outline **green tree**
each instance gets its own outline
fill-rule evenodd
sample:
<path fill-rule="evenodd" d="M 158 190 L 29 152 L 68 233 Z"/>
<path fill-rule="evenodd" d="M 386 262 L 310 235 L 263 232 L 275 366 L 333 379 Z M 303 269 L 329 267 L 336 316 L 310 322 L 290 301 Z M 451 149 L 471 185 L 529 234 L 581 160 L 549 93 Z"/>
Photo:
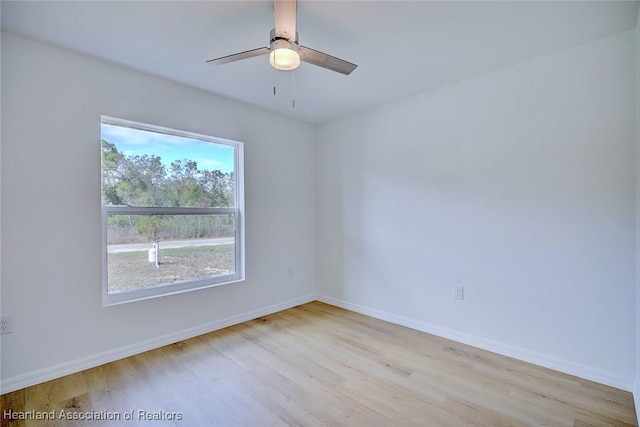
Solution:
<path fill-rule="evenodd" d="M 102 183 L 104 203 L 112 205 L 122 205 L 125 203 L 118 194 L 117 187 L 122 178 L 122 166 L 125 161 L 125 156 L 119 152 L 115 144 L 112 144 L 105 140 L 101 140 L 102 154 L 102 164 L 103 178 Z"/>
<path fill-rule="evenodd" d="M 234 183 L 233 173 L 225 173 L 219 170 L 200 170 L 196 161 L 188 159 L 175 160 L 167 168 L 159 155 L 126 155 L 118 150 L 117 145 L 102 140 L 103 198 L 105 204 L 150 207 L 156 206 L 175 207 L 225 207 L 233 205 Z M 216 237 L 229 234 L 233 229 L 232 219 L 215 217 L 207 218 L 199 216 L 168 216 L 136 215 L 125 221 L 119 221 L 112 218 L 108 221 L 109 227 L 122 229 L 116 234 L 127 237 L 133 233 L 153 240 L 164 238 Z"/>

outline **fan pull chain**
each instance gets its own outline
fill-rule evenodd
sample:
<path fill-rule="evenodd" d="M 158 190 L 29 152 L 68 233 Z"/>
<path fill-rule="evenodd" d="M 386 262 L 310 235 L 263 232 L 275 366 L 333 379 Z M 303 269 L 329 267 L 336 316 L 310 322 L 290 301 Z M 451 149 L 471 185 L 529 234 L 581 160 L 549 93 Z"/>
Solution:
<path fill-rule="evenodd" d="M 295 71 L 296 70 L 292 71 L 292 108 L 295 108 L 296 101 L 295 100 Z"/>
<path fill-rule="evenodd" d="M 276 69 L 277 68 L 273 67 L 273 95 L 276 96 Z M 274 50 L 274 64 L 275 62 L 275 57 L 276 53 Z"/>

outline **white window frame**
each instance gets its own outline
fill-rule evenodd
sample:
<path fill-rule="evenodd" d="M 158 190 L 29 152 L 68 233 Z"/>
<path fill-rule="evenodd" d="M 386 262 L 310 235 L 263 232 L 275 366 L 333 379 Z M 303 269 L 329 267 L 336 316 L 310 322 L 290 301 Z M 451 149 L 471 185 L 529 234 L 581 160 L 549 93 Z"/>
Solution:
<path fill-rule="evenodd" d="M 235 206 L 228 208 L 161 207 L 142 207 L 102 205 L 102 300 L 103 306 L 107 306 L 171 295 L 244 281 L 245 277 L 244 222 L 244 156 L 243 143 L 236 141 L 190 132 L 172 129 L 103 115 L 101 119 L 101 124 L 107 124 L 199 140 L 233 147 L 235 156 L 234 173 L 235 182 L 234 197 Z M 111 214 L 160 215 L 202 215 L 233 214 L 235 222 L 234 240 L 235 248 L 235 272 L 230 274 L 215 276 L 209 278 L 162 285 L 124 292 L 109 294 L 108 287 L 107 217 Z"/>

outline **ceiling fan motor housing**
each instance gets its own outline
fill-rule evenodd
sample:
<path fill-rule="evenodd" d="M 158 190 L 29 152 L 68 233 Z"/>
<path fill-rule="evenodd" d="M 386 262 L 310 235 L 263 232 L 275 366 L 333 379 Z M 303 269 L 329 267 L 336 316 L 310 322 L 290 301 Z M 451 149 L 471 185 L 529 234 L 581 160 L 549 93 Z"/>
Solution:
<path fill-rule="evenodd" d="M 275 28 L 270 31 L 270 50 L 273 51 L 276 49 L 289 49 L 298 52 L 299 48 L 298 38 L 298 34 L 296 31 L 296 38 L 293 42 L 289 39 L 285 37 L 276 35 Z"/>

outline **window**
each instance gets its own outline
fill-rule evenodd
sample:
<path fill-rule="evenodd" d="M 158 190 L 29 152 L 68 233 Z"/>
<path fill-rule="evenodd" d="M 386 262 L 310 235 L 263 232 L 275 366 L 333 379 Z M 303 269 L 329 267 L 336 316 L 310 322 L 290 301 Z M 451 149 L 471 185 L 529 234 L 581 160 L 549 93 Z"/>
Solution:
<path fill-rule="evenodd" d="M 103 275 L 103 305 L 109 305 L 167 295 L 244 280 L 243 195 L 243 144 L 238 142 L 119 119 L 101 116 Z"/>

